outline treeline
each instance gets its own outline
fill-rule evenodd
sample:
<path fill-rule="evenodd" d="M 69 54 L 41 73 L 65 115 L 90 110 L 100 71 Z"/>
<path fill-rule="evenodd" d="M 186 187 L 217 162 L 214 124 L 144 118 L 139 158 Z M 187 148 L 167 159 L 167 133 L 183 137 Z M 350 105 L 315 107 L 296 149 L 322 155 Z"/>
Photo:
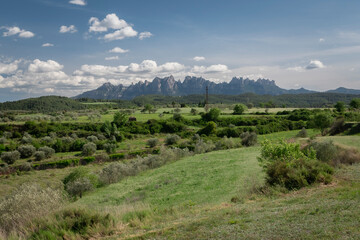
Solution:
<path fill-rule="evenodd" d="M 0 111 L 9 110 L 29 111 L 38 112 L 50 112 L 65 111 L 80 110 L 88 108 L 83 104 L 70 98 L 57 96 L 44 96 L 37 98 L 32 98 L 16 101 L 0 103 Z"/>
<path fill-rule="evenodd" d="M 318 93 L 296 94 L 287 94 L 275 96 L 269 95 L 258 95 L 251 93 L 245 93 L 247 94 L 235 95 L 209 95 L 209 104 L 231 104 L 238 103 L 251 104 L 256 107 L 286 107 L 309 108 L 334 107 L 332 106 L 339 101 L 349 104 L 353 98 L 359 98 L 360 95 L 335 93 Z M 191 105 L 196 104 L 200 105 L 204 104 L 205 95 L 172 96 L 145 95 L 147 96 L 139 96 L 133 99 L 132 102 L 139 106 L 144 106 L 145 104 L 160 105 L 170 105 L 174 102 L 180 104 L 186 104 Z"/>

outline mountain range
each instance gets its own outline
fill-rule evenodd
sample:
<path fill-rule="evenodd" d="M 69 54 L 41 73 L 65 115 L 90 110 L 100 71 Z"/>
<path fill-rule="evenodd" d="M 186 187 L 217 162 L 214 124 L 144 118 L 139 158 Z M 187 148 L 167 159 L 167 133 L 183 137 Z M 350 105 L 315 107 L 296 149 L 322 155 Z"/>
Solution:
<path fill-rule="evenodd" d="M 138 96 L 145 95 L 181 96 L 195 94 L 204 94 L 207 86 L 209 94 L 226 95 L 237 95 L 245 93 L 254 93 L 260 95 L 272 95 L 293 94 L 312 93 L 316 92 L 302 88 L 289 90 L 281 88 L 276 85 L 274 80 L 263 79 L 253 80 L 235 77 L 229 82 L 216 83 L 205 79 L 201 77 L 193 77 L 189 76 L 185 77 L 184 81 L 175 80 L 173 76 L 162 78 L 157 77 L 152 80 L 154 81 L 141 81 L 135 84 L 131 84 L 130 86 L 118 85 L 114 85 L 110 83 L 106 83 L 94 90 L 88 91 L 74 97 L 77 99 L 81 98 L 102 99 L 132 99 Z M 327 92 L 336 93 L 360 94 L 360 90 L 349 89 L 345 88 L 339 88 L 334 90 L 330 90 Z"/>

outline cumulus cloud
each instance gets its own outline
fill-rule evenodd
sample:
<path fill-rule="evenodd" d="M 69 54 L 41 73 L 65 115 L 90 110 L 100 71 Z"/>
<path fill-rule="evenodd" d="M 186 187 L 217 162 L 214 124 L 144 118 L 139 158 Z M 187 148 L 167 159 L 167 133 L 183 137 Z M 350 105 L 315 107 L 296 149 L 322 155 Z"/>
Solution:
<path fill-rule="evenodd" d="M 122 77 L 131 74 L 145 74 L 150 73 L 154 74 L 159 73 L 171 73 L 181 71 L 185 69 L 185 66 L 179 63 L 175 62 L 169 62 L 159 65 L 155 61 L 151 60 L 145 60 L 140 63 L 131 63 L 128 65 L 121 65 L 113 67 L 114 66 L 94 65 L 82 65 L 80 69 L 74 72 L 74 75 L 88 75 L 114 77 Z"/>
<path fill-rule="evenodd" d="M 227 72 L 229 71 L 227 66 L 222 64 L 219 64 L 215 65 L 211 65 L 207 67 L 205 66 L 195 66 L 192 68 L 192 72 L 197 73 L 212 73 L 223 72 Z"/>
<path fill-rule="evenodd" d="M 110 14 L 108 14 L 104 19 L 100 21 L 99 19 L 95 17 L 91 17 L 89 21 L 90 26 L 89 28 L 89 32 L 105 32 L 109 30 L 110 29 L 121 29 L 129 26 L 127 22 L 125 20 L 121 19 L 119 19 L 117 15 L 114 13 Z"/>
<path fill-rule="evenodd" d="M 11 74 L 15 72 L 17 69 L 18 71 L 18 65 L 20 61 L 21 60 L 16 60 L 18 61 L 15 61 L 11 63 L 0 63 L 0 74 Z"/>
<path fill-rule="evenodd" d="M 59 30 L 60 33 L 73 33 L 77 32 L 77 30 L 75 26 L 73 25 L 68 26 L 62 25 Z"/>
<path fill-rule="evenodd" d="M 121 40 L 128 37 L 133 37 L 137 36 L 137 32 L 130 26 L 128 26 L 119 30 L 114 31 L 116 32 L 106 34 L 104 37 L 105 40 L 110 41 L 117 40 Z"/>
<path fill-rule="evenodd" d="M 35 34 L 29 31 L 22 29 L 19 28 L 19 27 L 13 26 L 15 27 L 0 27 L 8 30 L 2 34 L 4 35 L 2 36 L 7 37 L 16 35 L 21 38 L 31 38 L 35 36 Z"/>
<path fill-rule="evenodd" d="M 108 33 L 104 36 L 103 37 L 99 37 L 99 39 L 103 39 L 107 41 L 120 40 L 124 39 L 125 38 L 136 37 L 138 34 L 138 32 L 134 30 L 132 26 L 125 21 L 124 19 L 121 19 L 114 13 L 106 15 L 106 16 L 103 20 L 99 20 L 99 19 L 95 17 L 91 17 L 89 20 L 90 27 L 89 28 L 89 32 L 101 33 L 102 32 L 107 32 L 110 30 L 115 30 L 114 32 Z"/>
<path fill-rule="evenodd" d="M 28 71 L 34 73 L 53 72 L 60 71 L 63 67 L 64 66 L 60 64 L 55 61 L 51 60 L 46 61 L 42 61 L 38 59 L 35 59 L 28 67 Z"/>
<path fill-rule="evenodd" d="M 54 44 L 48 43 L 44 43 L 43 45 L 42 43 L 42 47 L 50 47 L 54 46 Z"/>
<path fill-rule="evenodd" d="M 205 57 L 201 56 L 196 56 L 192 59 L 196 61 L 201 61 L 205 60 Z"/>
<path fill-rule="evenodd" d="M 325 39 L 324 38 L 320 38 L 319 41 L 320 43 L 325 41 Z"/>
<path fill-rule="evenodd" d="M 87 5 L 86 4 L 85 0 L 72 0 L 68 2 L 71 4 L 83 6 Z"/>
<path fill-rule="evenodd" d="M 303 72 L 307 70 L 319 69 L 327 67 L 320 61 L 318 60 L 312 60 L 305 66 L 299 66 L 287 68 L 287 70 L 299 72 Z"/>
<path fill-rule="evenodd" d="M 317 60 L 311 60 L 307 66 L 306 65 L 305 69 L 310 70 L 320 68 L 325 68 L 325 66 L 321 61 Z"/>
<path fill-rule="evenodd" d="M 129 50 L 123 49 L 119 47 L 116 47 L 108 51 L 111 53 L 124 53 L 129 52 Z"/>
<path fill-rule="evenodd" d="M 111 57 L 105 57 L 105 60 L 109 60 L 107 61 L 112 60 L 117 60 L 120 58 L 117 56 L 113 56 Z"/>
<path fill-rule="evenodd" d="M 142 40 L 146 38 L 149 38 L 154 35 L 150 32 L 141 32 L 139 35 L 139 39 Z"/>

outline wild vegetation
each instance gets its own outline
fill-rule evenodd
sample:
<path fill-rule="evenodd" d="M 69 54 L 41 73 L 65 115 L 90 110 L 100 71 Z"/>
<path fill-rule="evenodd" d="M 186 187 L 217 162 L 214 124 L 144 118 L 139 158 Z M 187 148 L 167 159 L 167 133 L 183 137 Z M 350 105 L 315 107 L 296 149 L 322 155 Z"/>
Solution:
<path fill-rule="evenodd" d="M 287 228 L 283 223 L 290 219 L 298 228 L 297 237 L 304 238 L 311 236 L 327 239 L 330 229 L 335 238 L 345 231 L 350 239 L 360 237 L 358 209 L 360 147 L 359 143 L 360 115 L 356 99 L 334 104 L 334 108 L 302 109 L 274 108 L 270 104 L 264 108 L 258 108 L 246 102 L 234 104 L 211 104 L 207 112 L 203 107 L 182 105 L 178 98 L 167 107 L 147 103 L 136 108 L 119 108 L 117 104 L 101 103 L 92 108 L 54 112 L 38 108 L 37 112 L 1 111 L 3 124 L 0 124 L 0 238 L 61 239 L 85 239 L 97 237 L 128 238 L 181 238 L 252 238 L 292 238 L 292 225 Z M 313 224 L 304 223 L 308 216 L 314 216 Z M 255 222 L 260 222 L 264 229 L 257 230 Z M 276 206 L 280 209 L 276 217 L 273 213 Z M 290 215 L 286 213 L 288 208 L 294 210 Z M 340 213 L 342 218 L 336 218 Z"/>

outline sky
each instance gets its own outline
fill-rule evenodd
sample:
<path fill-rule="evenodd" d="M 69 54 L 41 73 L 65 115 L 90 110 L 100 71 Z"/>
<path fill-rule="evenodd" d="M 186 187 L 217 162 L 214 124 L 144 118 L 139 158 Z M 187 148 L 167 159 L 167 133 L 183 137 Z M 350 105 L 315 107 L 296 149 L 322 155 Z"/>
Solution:
<path fill-rule="evenodd" d="M 195 76 L 218 82 L 229 82 L 234 76 L 252 79 L 264 78 L 274 80 L 278 86 L 287 89 L 303 88 L 320 91 L 343 87 L 360 89 L 360 1 L 308 0 L 299 1 L 285 0 L 260 1 L 230 0 L 217 1 L 213 0 L 152 0 L 1 0 L 0 7 L 0 102 L 46 95 L 74 96 L 88 90 L 94 89 L 107 82 L 128 85 L 141 81 L 173 75 L 175 79 L 182 80 L 187 76 Z"/>

